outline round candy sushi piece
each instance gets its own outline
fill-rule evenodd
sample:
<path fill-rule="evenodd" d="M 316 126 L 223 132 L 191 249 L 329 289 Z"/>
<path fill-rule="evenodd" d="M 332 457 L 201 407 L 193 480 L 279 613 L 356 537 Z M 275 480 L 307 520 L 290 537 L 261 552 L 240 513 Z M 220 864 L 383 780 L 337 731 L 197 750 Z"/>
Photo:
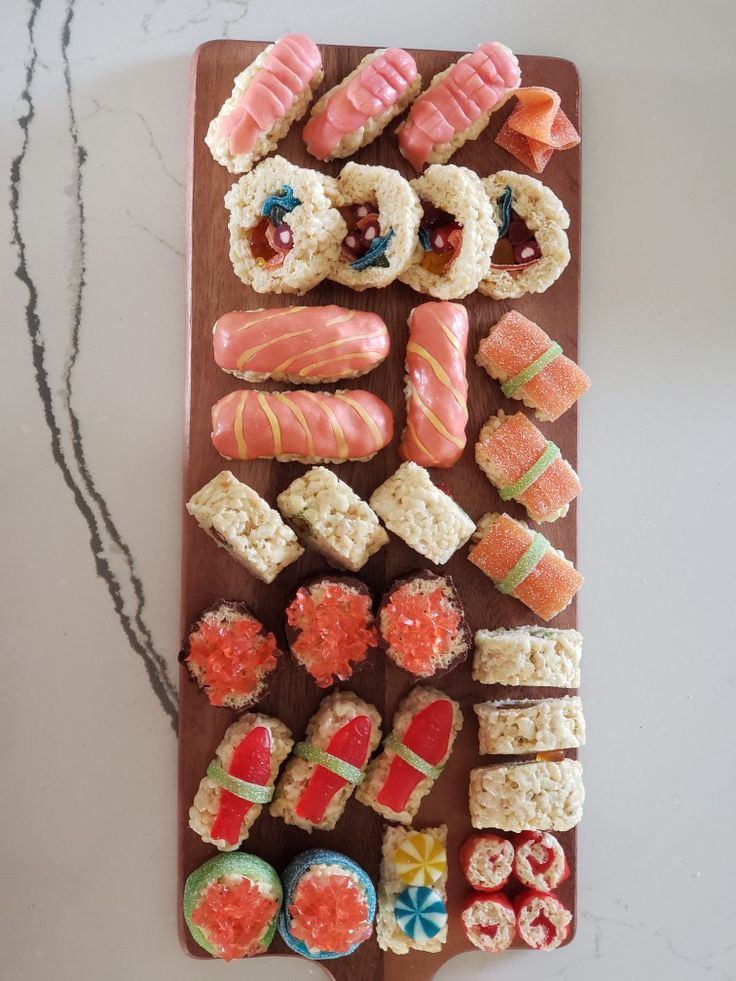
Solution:
<path fill-rule="evenodd" d="M 515 913 L 512 905 L 504 893 L 471 892 L 465 900 L 461 914 L 461 922 L 466 936 L 474 946 L 487 953 L 499 953 L 509 948 L 516 935 Z"/>
<path fill-rule="evenodd" d="M 265 695 L 270 673 L 276 668 L 282 652 L 278 648 L 274 635 L 268 632 L 244 603 L 229 601 L 220 601 L 205 610 L 190 628 L 185 639 L 180 658 L 212 705 L 241 710 L 253 705 Z"/>
<path fill-rule="evenodd" d="M 558 948 L 564 943 L 569 933 L 572 915 L 554 893 L 543 893 L 528 888 L 516 896 L 513 903 L 516 914 L 516 925 L 519 936 L 530 948 L 541 950 L 549 950 Z"/>
<path fill-rule="evenodd" d="M 441 895 L 436 889 L 426 886 L 407 886 L 396 898 L 394 906 L 394 914 L 400 928 L 410 939 L 418 944 L 425 944 L 440 933 L 447 922 L 447 910 Z"/>
<path fill-rule="evenodd" d="M 551 892 L 569 877 L 570 871 L 563 848 L 557 838 L 548 832 L 538 831 L 525 831 L 516 835 L 513 840 L 514 850 L 513 872 L 518 881 L 528 887 L 543 893 Z"/>
<path fill-rule="evenodd" d="M 297 953 L 314 960 L 334 959 L 351 953 L 371 935 L 376 909 L 376 893 L 372 882 L 365 871 L 356 863 L 341 853 L 323 849 L 311 849 L 295 857 L 283 871 L 284 902 L 278 921 L 279 933 L 286 944 Z"/>
<path fill-rule="evenodd" d="M 206 862 L 190 874 L 185 883 L 183 902 L 185 920 L 195 941 L 214 957 L 229 961 L 235 959 L 254 956 L 266 952 L 275 934 L 277 917 L 282 905 L 282 887 L 277 873 L 269 864 L 252 854 L 237 852 L 220 855 Z"/>
<path fill-rule="evenodd" d="M 482 892 L 496 892 L 505 886 L 510 877 L 514 860 L 514 847 L 509 840 L 489 832 L 474 834 L 466 839 L 459 851 L 460 861 L 466 881 L 474 890 Z"/>

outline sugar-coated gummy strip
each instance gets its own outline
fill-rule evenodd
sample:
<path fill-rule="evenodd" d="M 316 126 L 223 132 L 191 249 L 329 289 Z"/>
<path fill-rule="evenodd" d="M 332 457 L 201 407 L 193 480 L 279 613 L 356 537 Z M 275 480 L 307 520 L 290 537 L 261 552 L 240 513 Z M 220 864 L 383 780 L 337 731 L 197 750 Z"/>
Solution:
<path fill-rule="evenodd" d="M 511 397 L 520 388 L 526 384 L 546 367 L 563 354 L 563 350 L 557 342 L 553 342 L 548 350 L 516 375 L 502 384 L 501 387 L 503 392 L 507 397 Z"/>
<path fill-rule="evenodd" d="M 523 582 L 539 562 L 542 557 L 551 546 L 548 540 L 539 533 L 533 533 L 534 536 L 526 551 L 506 576 L 495 584 L 498 590 L 504 594 L 509 594 Z"/>
<path fill-rule="evenodd" d="M 307 742 L 299 742 L 294 746 L 293 754 L 298 757 L 307 761 L 324 767 L 351 784 L 356 785 L 360 784 L 364 778 L 364 774 L 362 770 L 327 752 L 316 747 L 312 744 Z"/>
<path fill-rule="evenodd" d="M 267 804 L 273 799 L 274 787 L 256 784 L 240 779 L 226 772 L 217 761 L 213 760 L 209 765 L 206 772 L 213 782 L 239 798 L 257 804 Z"/>
<path fill-rule="evenodd" d="M 553 462 L 561 456 L 561 452 L 558 446 L 550 440 L 541 456 L 516 482 L 508 487 L 499 489 L 499 496 L 505 501 L 515 498 L 525 492 L 549 467 Z"/>
<path fill-rule="evenodd" d="M 444 768 L 443 766 L 433 766 L 397 739 L 392 731 L 386 737 L 384 741 L 384 747 L 391 750 L 411 767 L 430 779 L 435 780 L 439 778 Z"/>

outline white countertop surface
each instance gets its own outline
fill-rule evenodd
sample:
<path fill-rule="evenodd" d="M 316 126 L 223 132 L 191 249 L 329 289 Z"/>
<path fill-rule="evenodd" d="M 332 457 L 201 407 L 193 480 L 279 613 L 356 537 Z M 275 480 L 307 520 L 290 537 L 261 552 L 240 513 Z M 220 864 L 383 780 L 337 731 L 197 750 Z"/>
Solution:
<path fill-rule="evenodd" d="M 580 835 L 580 916 L 577 940 L 556 954 L 510 953 L 494 961 L 477 952 L 442 969 L 437 977 L 581 981 L 718 981 L 736 978 L 733 820 L 736 807 L 734 548 L 736 300 L 733 6 L 719 1 L 590 4 L 580 0 L 511 3 L 374 0 L 371 4 L 258 0 L 7 0 L 0 43 L 2 167 L 11 200 L 2 250 L 2 576 L 3 660 L 0 712 L 3 806 L 0 974 L 5 981 L 177 981 L 234 975 L 254 979 L 323 977 L 322 969 L 304 963 L 263 960 L 228 968 L 184 958 L 176 939 L 175 851 L 176 745 L 174 729 L 178 611 L 185 322 L 184 202 L 189 59 L 197 44 L 219 36 L 264 38 L 304 30 L 323 42 L 467 49 L 497 37 L 519 51 L 564 56 L 580 67 L 584 97 L 584 242 L 581 362 L 595 382 L 581 406 L 580 566 L 588 578 L 579 604 L 586 641 L 583 690 L 589 733 L 584 755 L 588 800 Z"/>

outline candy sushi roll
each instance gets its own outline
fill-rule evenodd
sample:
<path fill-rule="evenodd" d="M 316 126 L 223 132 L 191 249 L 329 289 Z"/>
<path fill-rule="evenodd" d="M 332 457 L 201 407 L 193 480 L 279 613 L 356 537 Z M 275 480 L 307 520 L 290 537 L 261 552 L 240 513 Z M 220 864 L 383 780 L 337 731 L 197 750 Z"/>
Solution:
<path fill-rule="evenodd" d="M 448 873 L 447 852 L 447 825 L 441 825 L 420 830 L 384 826 L 380 876 L 378 892 L 377 941 L 380 949 L 398 954 L 405 954 L 412 950 L 439 952 L 447 938 L 446 886 Z"/>
<path fill-rule="evenodd" d="M 296 856 L 287 866 L 282 875 L 284 901 L 278 920 L 278 930 L 283 940 L 293 951 L 313 960 L 334 959 L 351 953 L 371 935 L 376 911 L 376 895 L 374 886 L 366 872 L 356 863 L 343 854 L 325 849 L 311 849 Z"/>
<path fill-rule="evenodd" d="M 509 171 L 500 171 L 485 178 L 482 182 L 492 206 L 498 237 L 490 257 L 490 269 L 479 286 L 481 292 L 495 299 L 516 299 L 528 293 L 542 293 L 557 280 L 569 263 L 570 254 L 566 230 L 570 224 L 569 215 L 558 197 L 537 179 Z"/>
<path fill-rule="evenodd" d="M 337 691 L 326 697 L 308 723 L 304 740 L 294 747 L 294 753 L 280 777 L 270 812 L 273 816 L 282 818 L 286 823 L 310 832 L 314 829 L 332 830 L 343 813 L 348 800 L 356 786 L 362 782 L 366 764 L 381 740 L 381 718 L 376 709 L 350 691 Z"/>
<path fill-rule="evenodd" d="M 344 482 L 331 471 L 323 467 L 314 467 L 295 480 L 278 496 L 277 503 L 282 515 L 292 522 L 303 542 L 325 556 L 331 564 L 353 571 L 361 569 L 372 555 L 388 543 L 388 536 L 372 509 Z"/>
<path fill-rule="evenodd" d="M 299 306 L 230 312 L 219 318 L 213 329 L 214 360 L 223 370 L 247 382 L 261 382 L 268 379 L 283 382 L 312 385 L 333 382 L 343 378 L 356 378 L 369 372 L 387 357 L 391 344 L 386 324 L 378 315 L 364 311 L 349 310 L 335 305 L 321 306 Z"/>
<path fill-rule="evenodd" d="M 437 564 L 445 564 L 468 539 L 473 532 L 474 524 L 469 517 L 450 496 L 433 484 L 427 471 L 413 462 L 409 461 L 404 463 L 382 484 L 373 493 L 369 502 L 371 507 L 383 521 L 387 528 L 417 552 Z"/>
<path fill-rule="evenodd" d="M 474 704 L 474 710 L 478 719 L 479 750 L 482 755 L 519 754 L 577 748 L 585 744 L 585 724 L 581 700 L 577 695 L 564 697 L 533 700 L 493 701 Z"/>
<path fill-rule="evenodd" d="M 384 741 L 382 752 L 370 762 L 365 779 L 356 792 L 356 798 L 388 820 L 408 825 L 416 815 L 423 797 L 432 789 L 451 753 L 457 734 L 462 727 L 463 719 L 459 704 L 442 692 L 432 688 L 419 686 L 412 689 L 400 704 L 394 717 L 392 731 Z"/>
<path fill-rule="evenodd" d="M 421 89 L 421 80 L 414 59 L 407 51 L 399 48 L 387 48 L 370 52 L 348 76 L 322 96 L 312 108 L 309 120 L 303 130 L 303 138 L 308 152 L 320 160 L 325 161 L 349 156 L 376 139 L 393 119 L 404 111 Z"/>
<path fill-rule="evenodd" d="M 317 172 L 295 166 L 279 155 L 261 162 L 252 172 L 242 177 L 225 196 L 225 204 L 229 211 L 230 258 L 237 276 L 258 293 L 303 293 L 315 286 L 331 273 L 339 260 L 340 244 L 347 232 L 344 221 L 327 196 L 328 179 Z"/>
<path fill-rule="evenodd" d="M 514 858 L 514 847 L 508 839 L 487 832 L 472 835 L 465 840 L 459 851 L 459 857 L 465 879 L 469 886 L 477 892 L 496 892 L 505 886 L 511 875 Z"/>
<path fill-rule="evenodd" d="M 452 165 L 432 165 L 423 176 L 410 182 L 420 200 L 422 211 L 412 262 L 398 278 L 417 291 L 445 300 L 460 299 L 475 291 L 488 270 L 488 257 L 492 254 L 497 238 L 497 229 L 493 219 L 493 210 L 479 177 L 469 169 Z"/>
<path fill-rule="evenodd" d="M 467 312 L 461 304 L 446 302 L 426 302 L 412 309 L 409 318 L 409 337 L 406 352 L 405 390 L 407 409 L 407 421 L 399 448 L 400 457 L 423 466 L 448 468 L 453 466 L 461 456 L 466 444 L 466 428 L 468 419 L 466 361 L 469 326 Z"/>
<path fill-rule="evenodd" d="M 456 151 L 468 141 L 477 139 L 488 124 L 492 113 L 502 107 L 520 85 L 521 75 L 517 58 L 508 47 L 498 42 L 485 42 L 434 77 L 429 86 L 413 104 L 407 120 L 398 127 L 397 133 L 400 152 L 419 173 L 427 163 L 445 164 Z"/>
<path fill-rule="evenodd" d="M 471 636 L 460 597 L 450 576 L 440 576 L 429 570 L 420 570 L 396 579 L 389 587 L 381 599 L 377 619 L 381 645 L 386 654 L 398 667 L 420 678 L 428 678 L 452 669 L 467 657 L 471 644 Z"/>
<path fill-rule="evenodd" d="M 344 681 L 350 678 L 356 666 L 365 660 L 370 651 L 378 647 L 378 635 L 374 625 L 372 597 L 366 585 L 354 576 L 320 575 L 311 578 L 297 588 L 286 609 L 286 633 L 292 655 L 310 675 L 319 687 L 329 687 L 337 680 Z"/>
<path fill-rule="evenodd" d="M 362 165 L 351 162 L 344 166 L 337 180 L 333 182 L 328 190 L 334 205 L 339 208 L 348 231 L 341 244 L 340 260 L 330 275 L 331 279 L 359 292 L 370 287 L 382 288 L 393 282 L 412 262 L 417 239 L 421 209 L 419 201 L 411 185 L 396 171 L 387 167 Z"/>
<path fill-rule="evenodd" d="M 516 311 L 511 311 L 503 316 L 480 343 L 475 361 L 487 371 L 489 375 L 500 382 L 504 395 L 521 401 L 530 408 L 534 409 L 536 418 L 542 421 L 554 421 L 567 411 L 590 386 L 590 380 L 575 362 L 564 356 L 561 346 L 553 341 L 539 326 Z"/>
<path fill-rule="evenodd" d="M 504 893 L 470 892 L 464 901 L 461 913 L 461 921 L 464 932 L 468 940 L 479 949 L 487 953 L 501 953 L 510 947 L 516 935 L 516 920 L 514 908 Z"/>
<path fill-rule="evenodd" d="M 276 871 L 267 863 L 254 855 L 237 852 L 213 857 L 191 873 L 185 883 L 183 902 L 185 920 L 194 940 L 214 957 L 227 961 L 266 953 L 275 934 L 278 915 L 282 905 L 282 886 Z"/>
<path fill-rule="evenodd" d="M 572 914 L 554 893 L 540 893 L 530 889 L 522 892 L 515 897 L 513 904 L 516 914 L 516 922 L 518 934 L 522 941 L 530 947 L 537 950 L 553 950 L 563 945 L 569 934 L 572 918 Z"/>
<path fill-rule="evenodd" d="M 235 79 L 232 93 L 210 124 L 205 139 L 214 159 L 233 173 L 246 173 L 259 160 L 274 150 L 294 122 L 302 118 L 323 76 L 321 55 L 314 41 L 306 35 L 293 34 L 284 37 L 269 45 Z"/>
<path fill-rule="evenodd" d="M 198 685 L 206 694 L 211 704 L 239 710 L 249 707 L 259 701 L 265 694 L 270 674 L 276 667 L 282 653 L 278 648 L 274 635 L 266 630 L 245 604 L 223 600 L 205 610 L 188 632 L 180 658 Z"/>
<path fill-rule="evenodd" d="M 576 688 L 580 686 L 580 662 L 582 655 L 582 636 L 578 631 L 570 629 L 566 630 L 535 626 L 522 626 L 515 628 L 477 631 L 474 638 L 473 680 L 486 684 L 497 684 L 515 686 L 534 686 Z"/>
<path fill-rule="evenodd" d="M 241 482 L 229 471 L 223 471 L 195 493 L 185 507 L 205 532 L 251 574 L 267 583 L 272 582 L 282 569 L 300 557 L 304 550 L 299 544 L 296 535 L 283 521 L 280 515 L 249 486 Z"/>
<path fill-rule="evenodd" d="M 274 790 L 274 783 L 280 767 L 292 749 L 293 743 L 290 730 L 279 720 L 264 715 L 247 713 L 228 728 L 205 775 L 201 780 L 189 813 L 189 825 L 206 843 L 213 844 L 222 851 L 229 851 L 239 847 L 247 837 L 263 806 L 271 801 Z"/>
<path fill-rule="evenodd" d="M 468 559 L 490 578 L 501 593 L 513 596 L 544 620 L 549 621 L 563 611 L 571 602 L 585 580 L 559 549 L 555 550 L 543 535 L 530 531 L 526 525 L 505 514 L 487 514 L 480 519 L 473 540 L 475 544 L 468 554 Z"/>
<path fill-rule="evenodd" d="M 471 770 L 469 795 L 471 822 L 474 828 L 481 829 L 489 828 L 513 832 L 529 830 L 568 831 L 582 820 L 584 797 L 582 766 L 578 761 L 566 758 L 559 761 L 543 760 L 492 765 Z"/>
<path fill-rule="evenodd" d="M 524 831 L 514 837 L 514 860 L 513 869 L 516 879 L 525 886 L 538 892 L 547 893 L 552 892 L 570 876 L 570 869 L 563 849 L 557 838 L 548 832 L 538 831 Z"/>
<path fill-rule="evenodd" d="M 575 471 L 561 455 L 559 448 L 552 441 L 548 441 L 534 424 L 520 411 L 509 417 L 501 410 L 497 415 L 491 416 L 481 429 L 475 448 L 475 460 L 498 491 L 503 501 L 514 500 L 524 506 L 530 519 L 537 522 L 552 522 L 567 514 L 570 504 L 581 491 L 579 479 Z"/>

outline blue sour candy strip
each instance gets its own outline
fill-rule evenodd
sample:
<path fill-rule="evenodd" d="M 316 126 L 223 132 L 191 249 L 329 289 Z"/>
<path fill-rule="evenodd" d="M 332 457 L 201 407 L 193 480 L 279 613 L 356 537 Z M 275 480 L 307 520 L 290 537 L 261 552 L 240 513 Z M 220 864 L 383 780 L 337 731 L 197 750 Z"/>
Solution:
<path fill-rule="evenodd" d="M 512 197 L 512 190 L 510 186 L 506 186 L 503 197 L 500 202 L 501 224 L 497 237 L 501 238 L 507 234 L 510 221 Z"/>
<path fill-rule="evenodd" d="M 294 194 L 293 188 L 287 184 L 283 184 L 280 193 L 268 195 L 264 200 L 261 211 L 262 216 L 266 217 L 270 217 L 271 211 L 275 208 L 279 208 L 286 212 L 291 212 L 302 203 Z"/>
<path fill-rule="evenodd" d="M 425 227 L 420 226 L 418 232 L 418 236 L 420 244 L 422 248 L 425 252 L 431 251 L 431 244 L 428 231 Z"/>
<path fill-rule="evenodd" d="M 395 233 L 392 228 L 385 236 L 379 236 L 373 240 L 367 252 L 362 256 L 350 263 L 350 266 L 357 271 L 361 271 L 376 264 L 379 259 L 384 255 L 389 244 Z"/>

